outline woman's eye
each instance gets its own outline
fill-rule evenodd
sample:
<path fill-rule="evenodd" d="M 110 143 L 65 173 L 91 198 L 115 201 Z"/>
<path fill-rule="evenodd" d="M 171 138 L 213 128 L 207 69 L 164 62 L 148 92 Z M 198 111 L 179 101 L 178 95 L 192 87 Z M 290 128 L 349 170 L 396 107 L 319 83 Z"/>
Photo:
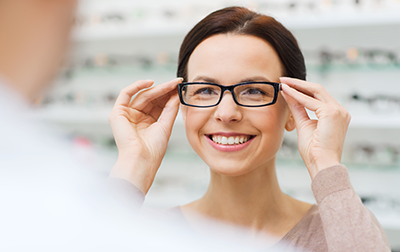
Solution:
<path fill-rule="evenodd" d="M 217 94 L 213 88 L 201 88 L 197 90 L 196 91 L 194 94 L 209 95 Z"/>
<path fill-rule="evenodd" d="M 262 90 L 253 88 L 249 88 L 245 90 L 244 90 L 243 94 L 246 95 L 268 95 Z"/>

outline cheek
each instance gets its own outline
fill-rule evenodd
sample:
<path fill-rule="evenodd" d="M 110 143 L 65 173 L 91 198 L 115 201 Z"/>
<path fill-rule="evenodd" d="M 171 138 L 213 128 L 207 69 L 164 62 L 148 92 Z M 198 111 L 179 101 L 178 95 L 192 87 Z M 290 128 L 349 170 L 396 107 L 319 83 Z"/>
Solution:
<path fill-rule="evenodd" d="M 262 116 L 258 115 L 257 120 L 254 120 L 253 124 L 262 134 L 263 140 L 266 140 L 270 142 L 270 143 L 275 142 L 283 135 L 284 131 L 284 125 L 281 120 L 280 116 L 274 113 L 269 113 Z"/>
<path fill-rule="evenodd" d="M 269 149 L 269 152 L 277 152 L 280 147 L 283 140 L 285 129 L 286 119 L 288 115 L 288 112 L 283 103 L 278 103 L 271 107 L 266 107 L 264 111 L 255 115 L 256 120 L 253 120 L 253 124 L 261 133 L 262 138 L 261 141 L 265 144 L 265 148 Z"/>
<path fill-rule="evenodd" d="M 266 132 L 270 132 L 271 134 L 275 134 L 282 131 L 283 133 L 288 114 L 288 110 L 284 101 L 279 101 L 272 106 L 263 108 L 263 111 L 254 114 L 253 117 L 258 120 L 253 120 L 254 122 L 260 130 Z"/>
<path fill-rule="evenodd" d="M 202 128 L 206 124 L 210 117 L 210 113 L 208 113 L 208 110 L 203 108 L 199 109 L 200 108 L 185 107 L 187 108 L 182 109 L 183 119 L 184 117 L 184 123 L 188 140 L 194 149 L 195 148 L 195 144 L 201 133 Z"/>
<path fill-rule="evenodd" d="M 287 121 L 289 117 L 290 112 L 287 104 L 283 97 L 279 94 L 277 102 L 274 105 L 270 107 L 270 116 L 273 121 L 276 128 L 283 132 Z"/>

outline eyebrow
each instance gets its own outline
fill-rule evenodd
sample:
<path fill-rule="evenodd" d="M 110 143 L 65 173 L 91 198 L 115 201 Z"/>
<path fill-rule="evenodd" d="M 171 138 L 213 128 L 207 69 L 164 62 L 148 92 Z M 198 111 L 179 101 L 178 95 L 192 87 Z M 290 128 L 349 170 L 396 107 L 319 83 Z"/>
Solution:
<path fill-rule="evenodd" d="M 200 80 L 202 81 L 214 83 L 219 84 L 219 81 L 216 79 L 210 77 L 204 76 L 196 76 L 198 77 L 194 78 L 193 82 L 200 81 Z"/>
<path fill-rule="evenodd" d="M 259 81 L 263 81 L 270 82 L 272 81 L 267 78 L 262 76 L 254 76 L 256 77 L 245 78 L 247 79 L 242 79 L 241 82 L 246 82 Z"/>
<path fill-rule="evenodd" d="M 241 83 L 245 82 L 262 81 L 271 82 L 268 78 L 261 76 L 253 76 L 255 77 L 251 77 L 243 79 L 238 83 Z M 220 84 L 219 80 L 211 77 L 205 76 L 196 76 L 198 77 L 194 78 L 193 82 L 200 81 L 200 80 L 202 81 L 209 82 L 213 83 Z"/>

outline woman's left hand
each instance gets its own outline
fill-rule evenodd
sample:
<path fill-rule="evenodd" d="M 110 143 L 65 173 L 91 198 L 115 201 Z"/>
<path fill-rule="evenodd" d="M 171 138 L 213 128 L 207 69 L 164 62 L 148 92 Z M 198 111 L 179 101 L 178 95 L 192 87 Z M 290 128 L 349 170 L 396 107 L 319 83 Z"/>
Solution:
<path fill-rule="evenodd" d="M 282 89 L 282 94 L 288 105 L 295 121 L 298 137 L 298 145 L 299 151 L 308 170 L 312 180 L 318 172 L 324 169 L 341 163 L 341 159 L 344 142 L 348 127 L 351 118 L 348 112 L 328 93 L 324 87 L 318 84 L 308 82 L 297 79 L 281 77 Z M 315 112 L 318 120 L 310 119 L 305 109 Z"/>

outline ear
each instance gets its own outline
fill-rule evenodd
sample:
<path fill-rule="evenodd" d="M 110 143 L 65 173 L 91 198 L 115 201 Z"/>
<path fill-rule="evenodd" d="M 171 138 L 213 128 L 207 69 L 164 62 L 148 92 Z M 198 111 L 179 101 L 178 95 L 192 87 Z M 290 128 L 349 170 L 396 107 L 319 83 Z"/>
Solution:
<path fill-rule="evenodd" d="M 294 130 L 296 126 L 295 125 L 294 117 L 293 116 L 291 112 L 290 111 L 285 125 L 285 129 L 289 132 Z"/>

